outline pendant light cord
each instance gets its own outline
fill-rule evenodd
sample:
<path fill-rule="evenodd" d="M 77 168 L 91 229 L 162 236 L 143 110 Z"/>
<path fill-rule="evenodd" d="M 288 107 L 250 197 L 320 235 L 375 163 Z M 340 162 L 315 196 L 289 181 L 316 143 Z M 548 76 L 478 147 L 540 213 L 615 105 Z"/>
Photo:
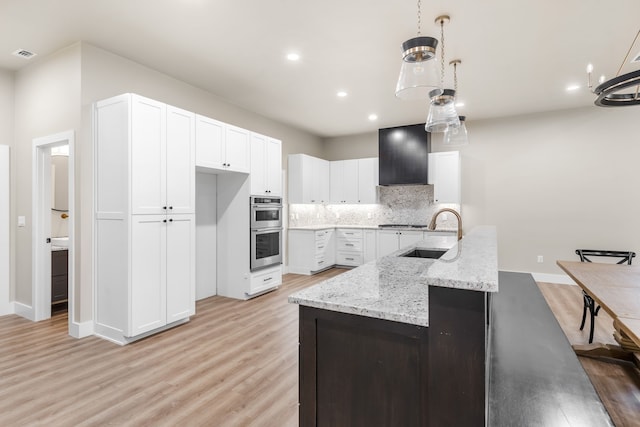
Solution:
<path fill-rule="evenodd" d="M 420 36 L 421 34 L 421 0 L 418 0 L 417 3 L 417 36 Z"/>
<path fill-rule="evenodd" d="M 640 35 L 640 30 L 639 30 L 630 46 L 628 51 L 617 72 L 616 77 L 618 77 L 619 76 L 622 69 L 627 60 L 630 53 L 637 40 Z"/>
<path fill-rule="evenodd" d="M 445 68 L 444 63 L 445 53 L 445 49 L 444 28 L 444 19 L 440 19 L 441 33 L 441 86 L 444 87 L 444 80 Z"/>

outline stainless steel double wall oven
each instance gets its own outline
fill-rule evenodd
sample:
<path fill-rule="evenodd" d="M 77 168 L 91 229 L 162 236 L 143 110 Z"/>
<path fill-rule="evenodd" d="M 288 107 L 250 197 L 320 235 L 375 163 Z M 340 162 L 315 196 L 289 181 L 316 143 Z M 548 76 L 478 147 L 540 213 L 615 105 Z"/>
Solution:
<path fill-rule="evenodd" d="M 282 199 L 278 197 L 250 196 L 250 211 L 251 215 L 250 224 L 251 245 L 250 264 L 251 271 L 252 271 L 282 263 L 282 235 L 283 231 L 282 212 Z"/>

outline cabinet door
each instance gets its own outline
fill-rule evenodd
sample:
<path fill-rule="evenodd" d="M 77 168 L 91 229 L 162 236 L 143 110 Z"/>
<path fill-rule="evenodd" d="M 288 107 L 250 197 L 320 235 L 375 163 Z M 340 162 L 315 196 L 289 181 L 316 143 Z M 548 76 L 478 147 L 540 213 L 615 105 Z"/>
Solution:
<path fill-rule="evenodd" d="M 167 227 L 165 215 L 133 215 L 131 226 L 131 271 L 129 318 L 128 330 L 126 336 L 132 337 L 166 325 L 166 237 Z"/>
<path fill-rule="evenodd" d="M 266 142 L 266 179 L 269 195 L 280 196 L 282 195 L 282 156 L 281 141 L 274 139 L 268 138 Z"/>
<path fill-rule="evenodd" d="M 404 248 L 408 246 L 412 245 L 423 239 L 423 231 L 408 231 L 402 230 L 399 235 L 399 248 Z"/>
<path fill-rule="evenodd" d="M 377 203 L 377 194 L 376 190 L 378 183 L 378 158 L 366 158 L 358 160 L 358 203 L 367 204 L 373 204 Z"/>
<path fill-rule="evenodd" d="M 344 163 L 341 161 L 330 161 L 330 203 L 337 204 L 344 203 Z"/>
<path fill-rule="evenodd" d="M 167 231 L 166 286 L 167 302 L 166 306 L 167 314 L 167 324 L 186 318 L 195 313 L 195 215 L 169 215 L 166 227 Z"/>
<path fill-rule="evenodd" d="M 166 205 L 166 149 L 165 114 L 166 108 L 165 104 L 137 96 L 132 96 L 131 143 L 130 149 L 131 159 L 131 208 L 133 214 L 162 214 Z M 118 170 L 111 173 L 117 174 Z"/>
<path fill-rule="evenodd" d="M 250 166 L 250 191 L 252 195 L 268 195 L 267 170 L 267 138 L 258 134 L 252 133 L 251 136 L 250 155 L 251 159 Z"/>
<path fill-rule="evenodd" d="M 312 178 L 314 183 L 314 191 L 316 203 L 324 203 L 329 202 L 330 198 L 330 162 L 322 159 L 315 158 L 315 163 L 314 174 Z"/>
<path fill-rule="evenodd" d="M 461 202 L 460 197 L 460 157 L 458 151 L 429 153 L 429 183 L 434 185 L 434 203 L 453 203 L 458 204 Z"/>
<path fill-rule="evenodd" d="M 380 257 L 385 256 L 399 249 L 399 238 L 398 231 L 392 230 L 378 230 L 377 241 L 377 256 Z"/>
<path fill-rule="evenodd" d="M 195 213 L 195 115 L 190 112 L 173 107 L 167 105 L 166 144 L 166 180 L 167 192 L 166 201 L 168 213 L 181 214 Z"/>
<path fill-rule="evenodd" d="M 218 169 L 223 169 L 224 157 L 224 146 L 225 128 L 224 124 L 215 120 L 202 116 L 196 115 L 196 166 Z"/>
<path fill-rule="evenodd" d="M 225 153 L 226 169 L 231 171 L 249 173 L 250 171 L 250 132 L 246 130 L 237 127 L 226 125 L 225 138 Z"/>
<path fill-rule="evenodd" d="M 344 160 L 343 163 L 343 178 L 344 194 L 343 192 L 344 203 L 349 203 L 351 204 L 358 203 L 358 188 L 359 186 L 358 181 L 359 177 L 358 166 L 358 160 Z"/>
<path fill-rule="evenodd" d="M 377 247 L 376 236 L 376 230 L 364 230 L 363 243 L 363 259 L 364 263 L 377 259 L 377 250 L 376 245 Z"/>

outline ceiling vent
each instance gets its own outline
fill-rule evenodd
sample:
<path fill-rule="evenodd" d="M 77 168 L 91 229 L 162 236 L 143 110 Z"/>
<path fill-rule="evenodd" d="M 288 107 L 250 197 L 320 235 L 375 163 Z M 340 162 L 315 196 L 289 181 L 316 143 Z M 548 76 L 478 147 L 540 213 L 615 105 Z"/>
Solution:
<path fill-rule="evenodd" d="M 13 55 L 24 58 L 25 59 L 30 59 L 38 54 L 33 53 L 24 49 L 19 49 L 15 51 L 14 50 Z"/>

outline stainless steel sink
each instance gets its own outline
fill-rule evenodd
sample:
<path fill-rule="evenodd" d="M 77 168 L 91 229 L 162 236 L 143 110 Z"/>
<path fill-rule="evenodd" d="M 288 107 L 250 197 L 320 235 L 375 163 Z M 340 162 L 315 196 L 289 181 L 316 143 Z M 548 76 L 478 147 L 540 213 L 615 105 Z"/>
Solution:
<path fill-rule="evenodd" d="M 404 257 L 413 257 L 420 258 L 437 259 L 443 256 L 448 250 L 446 249 L 421 249 L 417 248 L 403 254 L 399 256 Z"/>

